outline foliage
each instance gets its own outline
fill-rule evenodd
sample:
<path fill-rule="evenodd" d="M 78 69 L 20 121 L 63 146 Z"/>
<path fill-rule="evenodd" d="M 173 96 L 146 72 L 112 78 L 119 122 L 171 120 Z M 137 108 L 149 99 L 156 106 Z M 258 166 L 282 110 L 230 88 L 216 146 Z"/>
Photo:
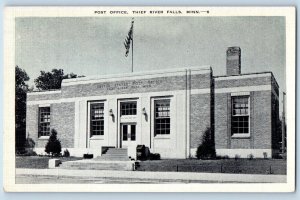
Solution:
<path fill-rule="evenodd" d="M 90 154 L 86 153 L 88 154 L 83 154 L 83 158 L 86 159 L 92 159 L 93 158 L 93 154 Z"/>
<path fill-rule="evenodd" d="M 37 156 L 37 154 L 34 150 L 33 152 L 33 149 L 27 149 L 24 153 L 20 154 L 18 154 L 16 155 L 23 156 Z"/>
<path fill-rule="evenodd" d="M 34 148 L 35 147 L 35 143 L 33 139 L 28 137 L 25 142 L 25 148 Z"/>
<path fill-rule="evenodd" d="M 221 156 L 216 156 L 216 159 L 229 159 L 229 156 L 228 155 L 225 155 Z"/>
<path fill-rule="evenodd" d="M 50 72 L 40 71 L 41 75 L 34 80 L 37 89 L 38 88 L 40 90 L 50 90 L 59 89 L 61 88 L 61 84 L 63 79 L 76 78 L 77 78 L 77 75 L 73 73 L 67 74 L 65 76 L 63 69 L 52 69 L 52 71 Z"/>
<path fill-rule="evenodd" d="M 57 131 L 55 129 L 51 129 L 51 134 L 47 143 L 45 147 L 45 151 L 47 154 L 51 154 L 51 156 L 59 156 L 61 152 L 61 143 L 57 138 Z"/>
<path fill-rule="evenodd" d="M 63 156 L 64 157 L 70 157 L 70 154 L 67 148 L 65 151 L 64 149 Z"/>
<path fill-rule="evenodd" d="M 156 153 L 150 153 L 149 158 L 151 160 L 160 160 L 161 159 L 160 154 Z"/>
<path fill-rule="evenodd" d="M 196 152 L 196 156 L 198 159 L 202 159 L 215 158 L 216 156 L 214 140 L 211 133 L 211 129 L 209 128 L 207 128 L 204 133 L 202 137 L 202 142 L 198 147 Z"/>
<path fill-rule="evenodd" d="M 15 68 L 15 138 L 16 144 L 15 144 L 17 149 L 24 148 L 25 141 L 26 135 L 26 94 L 28 90 L 28 85 L 25 83 L 30 79 L 29 77 L 25 71 L 17 66 Z"/>
<path fill-rule="evenodd" d="M 252 154 L 250 154 L 247 156 L 249 160 L 253 160 L 254 159 L 254 155 Z"/>
<path fill-rule="evenodd" d="M 237 160 L 241 158 L 242 157 L 238 154 L 235 154 L 235 155 L 234 159 Z"/>

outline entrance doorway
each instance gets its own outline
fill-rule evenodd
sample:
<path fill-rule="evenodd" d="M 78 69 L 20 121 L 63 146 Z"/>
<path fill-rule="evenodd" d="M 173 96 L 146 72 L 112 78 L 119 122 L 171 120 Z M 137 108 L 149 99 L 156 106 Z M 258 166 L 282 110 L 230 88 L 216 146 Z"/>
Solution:
<path fill-rule="evenodd" d="M 122 123 L 121 126 L 121 132 L 120 137 L 121 135 L 120 142 L 120 147 L 123 148 L 127 148 L 128 146 L 132 146 L 136 145 L 136 123 Z"/>

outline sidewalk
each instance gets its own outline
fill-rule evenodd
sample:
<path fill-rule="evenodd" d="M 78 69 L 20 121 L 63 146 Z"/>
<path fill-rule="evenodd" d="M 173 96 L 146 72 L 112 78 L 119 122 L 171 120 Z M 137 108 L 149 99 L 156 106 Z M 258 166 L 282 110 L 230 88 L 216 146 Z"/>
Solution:
<path fill-rule="evenodd" d="M 16 168 L 16 176 L 21 175 L 28 175 L 43 176 L 66 177 L 70 177 L 93 178 L 109 178 L 132 179 L 155 180 L 159 181 L 163 181 L 167 180 L 180 182 L 181 181 L 201 181 L 222 182 L 245 183 L 285 183 L 287 180 L 286 175 L 269 175 L 247 174 L 236 174 L 214 173 L 202 173 L 180 172 L 161 172 L 139 171 L 119 171 L 97 170 L 73 170 L 57 168 L 55 169 L 32 169 Z"/>

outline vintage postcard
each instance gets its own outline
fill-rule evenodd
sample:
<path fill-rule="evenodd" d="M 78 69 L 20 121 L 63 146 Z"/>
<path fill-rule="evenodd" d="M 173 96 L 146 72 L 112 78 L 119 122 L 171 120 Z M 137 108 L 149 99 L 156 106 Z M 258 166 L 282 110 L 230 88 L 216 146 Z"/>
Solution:
<path fill-rule="evenodd" d="M 4 154 L 4 190 L 10 192 L 30 192 L 34 191 L 69 192 L 292 192 L 295 188 L 295 7 L 6 7 L 4 17 L 5 45 Z"/>

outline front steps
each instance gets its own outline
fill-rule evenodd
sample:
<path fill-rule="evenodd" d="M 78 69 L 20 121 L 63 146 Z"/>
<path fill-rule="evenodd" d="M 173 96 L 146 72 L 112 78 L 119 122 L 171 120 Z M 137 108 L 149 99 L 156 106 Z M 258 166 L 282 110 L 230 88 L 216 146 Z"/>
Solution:
<path fill-rule="evenodd" d="M 95 160 L 104 161 L 130 161 L 129 157 L 128 156 L 128 150 L 125 148 L 109 148 L 107 151 L 102 154 L 102 156 L 98 156 Z"/>
<path fill-rule="evenodd" d="M 135 169 L 135 162 L 133 161 L 102 161 L 94 159 L 89 160 L 85 159 L 86 160 L 82 160 L 63 162 L 60 166 L 60 168 L 67 169 L 87 170 L 108 170 L 127 171 L 134 171 Z"/>
<path fill-rule="evenodd" d="M 63 162 L 60 166 L 60 168 L 67 169 L 91 170 L 110 170 L 127 171 L 131 171 L 135 170 L 135 161 L 131 161 L 129 157 L 128 156 L 128 150 L 124 148 L 109 148 L 107 151 L 102 154 L 102 156 L 99 156 L 93 159 L 86 159 L 74 161 Z"/>

